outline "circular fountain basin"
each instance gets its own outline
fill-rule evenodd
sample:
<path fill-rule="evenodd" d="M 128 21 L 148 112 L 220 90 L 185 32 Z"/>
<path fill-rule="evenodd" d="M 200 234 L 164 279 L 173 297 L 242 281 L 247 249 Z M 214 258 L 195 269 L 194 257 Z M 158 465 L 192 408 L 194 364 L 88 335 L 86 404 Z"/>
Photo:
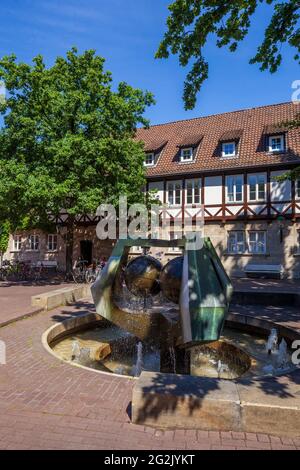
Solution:
<path fill-rule="evenodd" d="M 178 359 L 175 349 L 167 347 L 162 353 L 157 346 L 146 342 L 142 342 L 141 353 L 142 357 L 138 357 L 137 346 L 140 341 L 137 337 L 115 326 L 95 315 L 91 314 L 84 317 L 68 320 L 46 332 L 46 339 L 51 351 L 56 357 L 73 365 L 86 367 L 96 371 L 134 377 L 139 375 L 141 370 L 157 372 L 162 371 L 166 373 L 178 373 L 179 368 Z M 284 369 L 276 367 L 277 355 L 269 355 L 266 349 L 266 342 L 267 336 L 230 327 L 224 329 L 223 336 L 216 342 L 195 346 L 187 350 L 184 365 L 180 364 L 180 373 L 194 376 L 220 378 L 232 380 L 244 376 L 280 375 L 296 368 L 289 362 Z M 137 363 L 142 361 L 142 369 L 138 368 Z M 90 316 L 90 321 L 85 318 Z"/>
<path fill-rule="evenodd" d="M 100 324 L 91 329 L 86 329 L 67 336 L 62 339 L 52 342 L 50 346 L 57 357 L 71 363 L 84 366 L 96 370 L 121 375 L 136 376 L 137 372 L 135 369 L 137 358 L 137 345 L 139 341 L 136 337 L 115 326 L 108 326 L 102 322 L 98 322 Z M 160 359 L 159 352 L 151 345 L 143 343 L 143 370 L 156 371 L 160 371 Z M 81 356 L 74 356 L 74 343 L 78 345 L 81 350 L 89 351 L 89 354 Z M 104 350 L 104 356 L 99 356 L 99 351 Z"/>

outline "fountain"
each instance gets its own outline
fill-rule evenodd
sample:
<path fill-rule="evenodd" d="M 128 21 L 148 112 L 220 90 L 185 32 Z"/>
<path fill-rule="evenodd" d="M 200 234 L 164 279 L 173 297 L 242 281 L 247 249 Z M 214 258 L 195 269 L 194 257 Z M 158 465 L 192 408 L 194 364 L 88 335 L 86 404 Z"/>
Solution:
<path fill-rule="evenodd" d="M 268 352 L 268 354 L 271 354 L 277 351 L 278 339 L 278 333 L 276 329 L 274 328 L 273 327 L 267 341 L 266 348 Z"/>
<path fill-rule="evenodd" d="M 273 327 L 265 344 L 253 351 L 252 342 L 256 339 L 253 335 L 245 342 L 246 338 L 226 328 L 225 334 L 221 337 L 232 291 L 232 286 L 209 240 L 205 240 L 203 248 L 194 252 L 184 251 L 183 256 L 178 256 L 163 266 L 159 260 L 149 254 L 129 259 L 129 249 L 132 242 L 123 240 L 118 242 L 105 269 L 92 287 L 92 292 L 99 317 L 107 319 L 103 327 L 97 326 L 94 331 L 95 336 L 91 344 L 88 332 L 80 335 L 80 343 L 78 337 L 74 336 L 70 348 L 68 340 L 63 340 L 62 349 L 67 359 L 88 367 L 121 375 L 140 376 L 142 371 L 159 371 L 232 380 L 250 374 L 276 375 L 291 364 L 285 339 L 278 345 L 278 331 Z M 169 242 L 160 241 L 142 240 L 143 245 L 167 246 Z M 184 247 L 185 242 L 177 240 L 178 246 Z M 55 350 L 60 354 L 60 345 L 56 345 Z"/>
<path fill-rule="evenodd" d="M 72 358 L 70 359 L 74 360 L 78 360 L 78 359 L 80 355 L 80 348 L 79 344 L 77 340 L 75 340 L 74 342 L 73 340 L 72 347 Z"/>
<path fill-rule="evenodd" d="M 170 369 L 175 375 L 176 371 L 176 360 L 175 351 L 173 346 L 171 346 L 169 347 L 170 361 Z"/>
<path fill-rule="evenodd" d="M 284 338 L 283 338 L 279 344 L 277 362 L 277 367 L 280 369 L 284 369 L 287 365 L 289 361 L 289 359 L 287 349 L 287 344 Z"/>
<path fill-rule="evenodd" d="M 142 372 L 143 360 L 143 346 L 141 342 L 138 342 L 137 347 L 137 361 L 135 366 L 133 370 L 133 375 L 136 377 L 140 376 L 141 372 Z"/>
<path fill-rule="evenodd" d="M 135 241 L 121 240 L 116 245 L 107 265 L 92 287 L 92 293 L 97 312 L 79 318 L 66 320 L 67 327 L 55 326 L 57 335 L 51 330 L 49 343 L 55 355 L 71 364 L 80 365 L 99 372 L 133 377 L 135 381 L 132 402 L 132 420 L 136 423 L 165 427 L 180 427 L 225 430 L 252 431 L 251 412 L 256 413 L 258 403 L 260 407 L 261 429 L 270 425 L 270 409 L 277 409 L 283 413 L 282 403 L 276 402 L 276 396 L 264 393 L 264 389 L 271 390 L 281 387 L 281 380 L 277 376 L 294 372 L 297 367 L 291 363 L 291 338 L 288 331 L 263 319 L 231 314 L 227 317 L 232 291 L 232 286 L 210 241 L 206 239 L 202 250 L 186 251 L 184 240 L 175 240 L 173 245 L 182 248 L 183 254 L 164 265 L 148 253 L 133 259 L 128 258 L 132 244 L 168 248 L 170 242 L 159 240 L 147 240 Z M 275 427 L 280 420 L 274 419 L 271 424 Z M 267 389 L 266 382 L 273 379 L 271 386 Z M 252 395 L 248 393 L 252 386 Z"/>

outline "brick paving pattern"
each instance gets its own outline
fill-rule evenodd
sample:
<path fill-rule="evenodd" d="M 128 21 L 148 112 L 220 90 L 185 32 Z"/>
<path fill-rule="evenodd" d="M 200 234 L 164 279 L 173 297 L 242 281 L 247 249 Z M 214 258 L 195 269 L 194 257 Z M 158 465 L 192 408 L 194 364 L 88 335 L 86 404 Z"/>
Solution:
<path fill-rule="evenodd" d="M 0 328 L 0 340 L 5 341 L 7 349 L 7 365 L 0 365 L 0 449 L 122 449 L 126 450 L 137 449 L 158 450 L 245 449 L 283 449 L 300 450 L 300 439 L 281 438 L 259 433 L 197 431 L 193 430 L 163 430 L 130 424 L 130 403 L 134 380 L 102 374 L 69 365 L 55 358 L 44 349 L 41 340 L 42 333 L 53 323 L 93 309 L 92 304 L 87 300 L 72 306 L 45 313 L 40 313 L 34 316 Z"/>
<path fill-rule="evenodd" d="M 0 324 L 13 320 L 23 315 L 29 315 L 35 312 L 37 308 L 31 306 L 31 296 L 38 295 L 42 293 L 58 289 L 71 285 L 58 282 L 48 283 L 43 282 L 39 283 L 23 282 L 25 283 L 0 282 Z"/>

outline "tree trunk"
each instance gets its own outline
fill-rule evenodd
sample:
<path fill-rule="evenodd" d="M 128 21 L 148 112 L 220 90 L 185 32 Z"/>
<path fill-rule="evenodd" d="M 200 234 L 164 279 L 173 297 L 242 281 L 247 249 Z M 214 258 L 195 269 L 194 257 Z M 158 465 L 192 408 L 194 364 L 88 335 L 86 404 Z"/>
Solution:
<path fill-rule="evenodd" d="M 71 273 L 71 272 L 73 268 L 73 257 L 74 237 L 74 228 L 75 224 L 74 223 L 74 219 L 72 218 L 73 219 L 68 221 L 66 237 L 66 272 L 67 274 Z"/>

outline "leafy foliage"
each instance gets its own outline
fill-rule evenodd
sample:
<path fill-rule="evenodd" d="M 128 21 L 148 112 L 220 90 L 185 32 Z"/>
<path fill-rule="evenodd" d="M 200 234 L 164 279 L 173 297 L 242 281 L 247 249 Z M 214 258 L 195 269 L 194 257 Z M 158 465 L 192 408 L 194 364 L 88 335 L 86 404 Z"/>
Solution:
<path fill-rule="evenodd" d="M 156 54 L 156 58 L 168 58 L 170 54 L 178 54 L 180 65 L 187 66 L 190 60 L 194 58 L 194 62 L 185 82 L 183 97 L 186 109 L 193 109 L 196 102 L 196 97 L 203 83 L 208 78 L 209 65 L 203 54 L 203 48 L 213 35 L 216 40 L 216 45 L 220 48 L 226 46 L 233 52 L 237 49 L 239 43 L 247 36 L 251 23 L 251 19 L 260 3 L 274 4 L 273 14 L 269 24 L 265 31 L 265 36 L 254 57 L 249 62 L 253 64 L 258 62 L 261 70 L 268 70 L 272 73 L 276 72 L 282 61 L 282 54 L 280 49 L 283 44 L 287 44 L 296 50 L 295 60 L 299 62 L 300 48 L 300 31 L 299 27 L 300 9 L 300 0 L 288 0 L 284 2 L 275 0 L 232 0 L 228 1 L 204 0 L 176 0 L 168 7 L 171 13 L 167 20 L 167 30 Z"/>
<path fill-rule="evenodd" d="M 41 55 L 34 57 L 32 65 L 17 62 L 15 55 L 3 57 L 0 61 L 0 79 L 4 81 L 8 98 L 0 104 L 0 111 L 4 117 L 4 125 L 0 132 L 0 217 L 10 220 L 13 226 L 26 225 L 44 225 L 49 221 L 49 214 L 58 215 L 61 210 L 67 210 L 72 222 L 77 214 L 94 213 L 101 202 L 116 204 L 120 194 L 126 194 L 129 203 L 141 200 L 141 188 L 145 181 L 143 164 L 144 156 L 143 145 L 133 139 L 138 123 L 147 126 L 148 122 L 143 116 L 146 108 L 154 103 L 153 94 L 133 88 L 125 83 L 120 83 L 115 92 L 112 88 L 112 75 L 104 69 L 104 59 L 91 50 L 85 51 L 81 56 L 75 47 L 63 57 L 58 57 L 52 67 L 47 68 Z"/>
<path fill-rule="evenodd" d="M 10 231 L 10 227 L 9 220 L 8 222 L 7 220 L 0 223 L 0 255 L 3 255 L 6 251 L 8 247 L 9 237 Z"/>

